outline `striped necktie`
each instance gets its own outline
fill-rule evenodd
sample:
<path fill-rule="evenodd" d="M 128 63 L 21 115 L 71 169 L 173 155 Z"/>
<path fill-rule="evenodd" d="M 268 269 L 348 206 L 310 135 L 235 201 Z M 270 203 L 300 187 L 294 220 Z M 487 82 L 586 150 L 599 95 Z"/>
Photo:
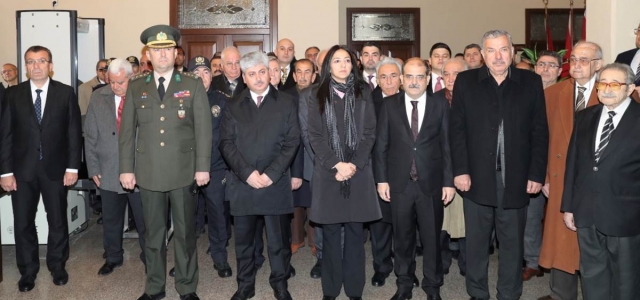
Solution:
<path fill-rule="evenodd" d="M 585 97 L 584 93 L 586 90 L 586 88 L 584 87 L 580 87 L 579 85 L 578 89 L 578 93 L 576 103 L 575 112 L 578 112 L 584 109 L 585 107 Z"/>
<path fill-rule="evenodd" d="M 608 144 L 609 141 L 612 133 L 615 128 L 614 129 L 613 122 L 613 117 L 617 114 L 613 111 L 608 111 L 609 116 L 605 122 L 600 138 L 600 143 L 599 141 L 598 147 L 595 153 L 595 160 L 596 164 L 598 163 L 602 153 Z"/>

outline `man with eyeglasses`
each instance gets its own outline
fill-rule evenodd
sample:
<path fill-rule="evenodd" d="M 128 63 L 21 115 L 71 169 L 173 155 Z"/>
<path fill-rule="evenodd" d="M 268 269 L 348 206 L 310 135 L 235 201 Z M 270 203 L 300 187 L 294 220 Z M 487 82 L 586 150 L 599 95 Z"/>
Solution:
<path fill-rule="evenodd" d="M 557 83 L 558 78 L 562 71 L 562 57 L 556 52 L 547 50 L 543 50 L 538 53 L 538 59 L 534 67 L 536 74 L 540 75 L 542 79 L 543 87 L 545 89 Z"/>
<path fill-rule="evenodd" d="M 634 72 L 635 75 L 634 82 L 636 86 L 636 91 L 640 94 L 640 23 L 637 28 L 634 29 L 634 34 L 636 35 L 635 42 L 636 48 L 620 53 L 616 58 L 615 62 L 619 63 L 623 63 L 629 65 Z"/>
<path fill-rule="evenodd" d="M 17 68 L 14 64 L 7 63 L 2 66 L 2 77 L 7 84 L 7 88 L 18 84 Z"/>
<path fill-rule="evenodd" d="M 211 85 L 214 90 L 219 90 L 230 98 L 240 94 L 246 87 L 243 79 L 241 75 L 240 62 L 241 55 L 239 51 L 236 47 L 230 46 L 222 50 L 221 54 L 222 64 L 222 76 L 213 77 Z"/>
<path fill-rule="evenodd" d="M 564 182 L 565 186 L 559 211 L 564 212 L 563 221 L 568 231 L 577 232 L 577 240 L 579 247 L 583 297 L 587 300 L 596 299 L 605 299 L 628 300 L 637 299 L 640 292 L 640 256 L 637 252 L 640 247 L 640 185 L 640 137 L 637 133 L 640 122 L 640 105 L 630 97 L 634 90 L 635 74 L 627 64 L 614 63 L 604 67 L 597 76 L 595 85 L 600 103 L 577 114 L 575 118 L 575 129 L 570 138 Z"/>
<path fill-rule="evenodd" d="M 106 78 L 108 59 L 100 59 L 96 64 L 96 76 L 90 80 L 80 85 L 78 89 L 78 100 L 80 108 L 81 115 L 86 115 L 92 92 L 96 86 L 106 84 Z"/>
<path fill-rule="evenodd" d="M 549 157 L 545 182 L 542 191 L 548 198 L 539 262 L 539 266 L 551 269 L 550 294 L 538 299 L 570 300 L 577 299 L 578 287 L 578 276 L 576 271 L 580 269 L 578 243 L 576 233 L 566 228 L 560 208 L 564 186 L 566 158 L 576 113 L 583 110 L 587 107 L 599 104 L 595 87 L 595 74 L 602 68 L 602 50 L 598 44 L 586 41 L 580 41 L 574 47 L 569 61 L 571 78 L 545 89 L 545 96 L 549 129 Z M 555 59 L 552 63 L 558 63 Z"/>

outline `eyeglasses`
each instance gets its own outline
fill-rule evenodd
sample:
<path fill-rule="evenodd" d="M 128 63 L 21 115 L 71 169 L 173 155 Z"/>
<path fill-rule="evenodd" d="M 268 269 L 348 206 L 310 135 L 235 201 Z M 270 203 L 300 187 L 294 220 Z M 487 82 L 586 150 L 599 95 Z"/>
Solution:
<path fill-rule="evenodd" d="M 587 59 L 589 58 L 579 58 L 571 57 L 569 60 L 570 64 L 576 65 L 575 64 L 580 61 L 580 65 L 585 66 L 589 64 L 589 63 L 593 61 L 599 60 L 602 58 Z"/>
<path fill-rule="evenodd" d="M 36 60 L 27 60 L 26 63 L 26 65 L 32 66 L 31 65 L 37 64 L 41 65 L 49 62 L 48 60 L 44 59 L 40 59 Z"/>
<path fill-rule="evenodd" d="M 535 65 L 538 67 L 542 69 L 546 68 L 547 67 L 551 69 L 554 69 L 559 67 L 559 65 L 552 63 L 539 62 Z"/>
<path fill-rule="evenodd" d="M 101 68 L 97 70 L 101 72 L 101 73 L 105 73 L 109 70 L 106 68 Z"/>
<path fill-rule="evenodd" d="M 621 83 L 615 82 L 607 83 L 603 82 L 599 82 L 597 83 L 596 84 L 596 88 L 601 91 L 603 91 L 608 87 L 609 87 L 611 91 L 620 91 L 622 86 L 624 85 L 628 85 L 625 83 Z"/>

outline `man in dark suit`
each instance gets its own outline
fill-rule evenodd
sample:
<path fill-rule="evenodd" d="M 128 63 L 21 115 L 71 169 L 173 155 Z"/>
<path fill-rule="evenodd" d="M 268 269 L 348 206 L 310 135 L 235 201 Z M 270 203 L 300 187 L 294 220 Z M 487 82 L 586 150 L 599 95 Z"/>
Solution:
<path fill-rule="evenodd" d="M 381 58 L 381 49 L 380 45 L 376 42 L 364 42 L 361 50 L 360 61 L 362 68 L 362 77 L 364 81 L 368 83 L 371 90 L 374 90 L 378 85 L 376 67 Z"/>
<path fill-rule="evenodd" d="M 53 69 L 52 55 L 49 49 L 41 46 L 31 46 L 25 53 L 24 57 L 28 75 L 30 79 L 8 90 L 2 102 L 2 113 L 0 131 L 0 165 L 1 185 L 4 190 L 12 193 L 16 247 L 16 259 L 21 278 L 18 284 L 19 290 L 23 292 L 30 291 L 35 285 L 35 280 L 40 267 L 35 219 L 40 194 L 46 210 L 49 229 L 49 236 L 47 244 L 47 266 L 53 277 L 54 285 L 65 285 L 68 281 L 68 274 L 64 268 L 69 256 L 69 246 L 67 216 L 67 187 L 73 185 L 77 180 L 77 173 L 80 166 L 81 138 L 80 110 L 75 93 L 71 87 L 48 78 Z"/>
<path fill-rule="evenodd" d="M 464 198 L 464 206 L 467 246 L 467 266 L 466 283 L 467 291 L 473 299 L 490 299 L 487 274 L 491 233 L 494 228 L 500 244 L 500 262 L 497 288 L 499 299 L 518 299 L 522 292 L 522 265 L 524 226 L 529 195 L 539 192 L 545 179 L 548 145 L 548 131 L 542 82 L 537 74 L 511 67 L 514 50 L 510 36 L 506 31 L 494 30 L 484 33 L 482 54 L 486 63 L 484 67 L 463 72 L 457 76 L 453 92 L 450 133 L 454 178 L 454 182 Z"/>
<path fill-rule="evenodd" d="M 429 94 L 437 92 L 445 88 L 445 83 L 442 74 L 445 62 L 451 58 L 451 52 L 450 48 L 447 44 L 440 42 L 433 44 L 430 50 L 430 55 L 429 62 L 431 66 L 431 73 L 430 80 L 428 84 L 427 91 Z"/>
<path fill-rule="evenodd" d="M 241 65 L 244 79 L 249 88 L 228 104 L 221 123 L 220 150 L 231 171 L 227 177 L 227 188 L 226 193 L 231 205 L 231 213 L 234 217 L 237 266 L 237 274 L 238 289 L 231 300 L 242 300 L 252 298 L 255 294 L 255 234 L 262 234 L 256 230 L 256 221 L 263 216 L 267 233 L 267 239 L 271 270 L 270 281 L 276 299 L 282 300 L 291 299 L 288 289 L 288 280 L 290 272 L 291 244 L 290 215 L 293 211 L 293 201 L 289 169 L 300 143 L 300 134 L 297 113 L 297 105 L 292 97 L 269 86 L 268 57 L 261 52 L 252 52 L 241 57 Z"/>
<path fill-rule="evenodd" d="M 241 55 L 237 48 L 231 46 L 224 49 L 221 54 L 222 64 L 222 70 L 223 72 L 222 76 L 215 76 L 212 80 L 212 89 L 221 91 L 230 98 L 237 96 L 244 90 L 246 86 L 241 75 L 240 63 L 239 65 Z"/>
<path fill-rule="evenodd" d="M 638 28 L 634 29 L 634 33 L 636 36 L 635 42 L 636 48 L 620 53 L 616 58 L 615 62 L 629 65 L 635 74 L 634 81 L 637 90 L 640 94 L 640 25 L 639 23 Z"/>
<path fill-rule="evenodd" d="M 280 75 L 281 77 L 280 83 L 278 85 L 278 90 L 284 90 L 295 87 L 296 83 L 293 77 L 296 59 L 295 58 L 295 50 L 293 42 L 287 38 L 279 40 L 274 51 L 278 59 L 280 65 L 281 71 Z"/>
<path fill-rule="evenodd" d="M 580 249 L 580 266 L 584 299 L 607 299 L 626 300 L 637 299 L 640 292 L 640 272 L 640 256 L 636 254 L 640 246 L 640 189 L 638 185 L 640 178 L 640 139 L 637 134 L 640 123 L 640 105 L 632 100 L 630 96 L 634 90 L 635 75 L 628 65 L 616 63 L 603 67 L 597 77 L 596 86 L 601 104 L 587 108 L 576 116 L 576 125 L 572 135 L 567 157 L 567 165 L 561 210 L 564 214 L 564 222 L 569 229 L 577 232 Z"/>
<path fill-rule="evenodd" d="M 378 117 L 377 138 L 374 152 L 375 158 L 375 177 L 380 198 L 391 203 L 392 216 L 395 239 L 395 269 L 398 289 L 392 300 L 412 299 L 412 275 L 409 271 L 414 258 L 416 229 L 418 226 L 423 247 L 423 288 L 429 300 L 440 300 L 439 290 L 443 283 L 443 274 L 439 240 L 443 217 L 443 206 L 453 199 L 455 192 L 453 181 L 448 135 L 449 109 L 448 101 L 443 97 L 427 97 L 426 89 L 429 76 L 428 68 L 420 58 L 413 58 L 408 60 L 404 67 L 404 90 L 384 102 Z"/>

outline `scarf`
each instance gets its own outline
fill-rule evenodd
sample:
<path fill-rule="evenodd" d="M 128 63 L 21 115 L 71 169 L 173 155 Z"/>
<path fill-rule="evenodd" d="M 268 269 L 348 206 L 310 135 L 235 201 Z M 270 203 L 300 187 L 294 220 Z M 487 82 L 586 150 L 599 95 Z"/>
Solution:
<path fill-rule="evenodd" d="M 341 162 L 354 162 L 356 157 L 356 152 L 358 145 L 356 124 L 354 115 L 355 105 L 355 94 L 354 90 L 355 82 L 355 76 L 351 73 L 344 84 L 337 82 L 332 78 L 329 85 L 330 93 L 330 98 L 326 103 L 325 109 L 326 123 L 328 132 L 329 142 L 332 149 Z M 335 89 L 344 93 L 344 113 L 343 117 L 344 123 L 345 150 L 343 147 L 340 134 L 337 127 L 337 118 L 335 108 L 335 104 L 341 98 L 336 94 Z M 350 180 L 341 181 L 341 193 L 345 198 L 349 198 L 350 192 Z"/>

